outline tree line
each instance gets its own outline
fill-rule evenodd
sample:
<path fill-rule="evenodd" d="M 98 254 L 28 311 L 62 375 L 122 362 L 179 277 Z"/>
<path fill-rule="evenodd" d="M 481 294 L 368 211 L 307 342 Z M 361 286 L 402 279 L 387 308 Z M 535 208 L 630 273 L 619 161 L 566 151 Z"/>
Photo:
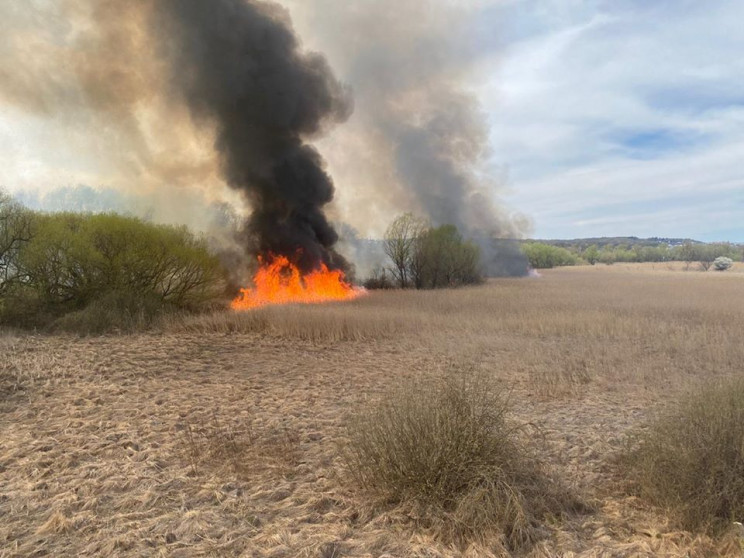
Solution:
<path fill-rule="evenodd" d="M 595 244 L 586 246 L 580 244 L 565 246 L 559 246 L 542 242 L 529 241 L 522 244 L 522 248 L 533 268 L 541 269 L 562 266 L 624 263 L 657 262 L 667 262 L 676 261 L 685 262 L 688 269 L 695 264 L 698 268 L 706 271 L 712 267 L 721 269 L 713 263 L 721 257 L 735 261 L 741 261 L 744 256 L 744 246 L 730 243 L 712 243 L 708 244 L 688 241 L 676 246 L 661 243 L 656 245 L 609 245 L 599 246 Z"/>

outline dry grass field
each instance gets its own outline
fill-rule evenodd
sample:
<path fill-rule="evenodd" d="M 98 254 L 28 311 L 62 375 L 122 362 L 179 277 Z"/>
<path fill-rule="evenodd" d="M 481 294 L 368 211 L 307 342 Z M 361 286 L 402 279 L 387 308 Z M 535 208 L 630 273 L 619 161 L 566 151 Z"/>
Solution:
<path fill-rule="evenodd" d="M 0 556 L 101 556 L 400 557 L 495 556 L 507 554 L 499 537 L 458 544 L 441 537 L 435 526 L 423 523 L 409 507 L 374 505 L 346 473 L 341 449 L 353 418 L 406 381 L 425 381 L 447 368 L 475 368 L 503 387 L 511 407 L 511 420 L 526 425 L 524 441 L 586 506 L 582 511 L 543 521 L 541 539 L 517 554 L 536 557 L 581 556 L 741 556 L 738 541 L 726 534 L 714 538 L 681 530 L 660 510 L 632 495 L 616 463 L 629 434 L 680 395 L 716 378 L 741 375 L 744 358 L 744 272 L 685 272 L 678 266 L 644 264 L 568 268 L 546 271 L 540 278 L 491 281 L 479 287 L 437 292 L 373 292 L 351 303 L 265 309 L 170 320 L 158 333 L 84 338 L 5 333 L 0 340 Z"/>

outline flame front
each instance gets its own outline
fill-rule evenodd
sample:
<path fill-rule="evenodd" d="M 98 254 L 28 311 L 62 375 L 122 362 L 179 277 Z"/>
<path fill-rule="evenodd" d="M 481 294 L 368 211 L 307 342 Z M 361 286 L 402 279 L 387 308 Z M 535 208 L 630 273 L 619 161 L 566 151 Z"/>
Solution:
<path fill-rule="evenodd" d="M 339 270 L 330 271 L 324 263 L 318 269 L 304 275 L 286 256 L 271 256 L 268 263 L 259 256 L 259 268 L 253 278 L 254 288 L 241 289 L 240 294 L 230 303 L 233 310 L 246 310 L 270 304 L 317 303 L 355 299 L 363 293 L 364 289 L 354 287 L 346 281 L 344 273 Z"/>

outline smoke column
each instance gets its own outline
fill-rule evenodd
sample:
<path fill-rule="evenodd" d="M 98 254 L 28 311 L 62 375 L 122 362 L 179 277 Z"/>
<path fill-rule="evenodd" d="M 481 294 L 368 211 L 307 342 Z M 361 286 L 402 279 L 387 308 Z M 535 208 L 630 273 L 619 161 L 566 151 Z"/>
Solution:
<path fill-rule="evenodd" d="M 322 55 L 302 52 L 290 25 L 286 11 L 273 3 L 239 0 L 162 0 L 156 4 L 158 26 L 165 26 L 164 50 L 173 72 L 171 83 L 175 92 L 184 98 L 195 118 L 210 122 L 216 126 L 216 142 L 225 178 L 230 186 L 244 193 L 252 208 L 247 229 L 247 238 L 252 250 L 261 254 L 273 253 L 289 256 L 305 272 L 322 262 L 332 268 L 347 269 L 347 262 L 332 248 L 339 238 L 324 215 L 323 207 L 333 199 L 334 188 L 321 155 L 304 141 L 319 134 L 327 124 L 345 120 L 351 112 L 350 94 L 335 78 Z"/>
<path fill-rule="evenodd" d="M 527 218 L 512 214 L 498 199 L 501 183 L 487 167 L 489 152 L 489 124 L 471 87 L 494 70 L 480 59 L 489 42 L 494 45 L 496 30 L 478 28 L 479 10 L 489 3 L 460 0 L 356 0 L 350 3 L 333 0 L 287 0 L 303 35 L 328 54 L 336 70 L 354 87 L 355 115 L 329 142 L 320 144 L 331 160 L 333 172 L 355 189 L 345 188 L 340 201 L 353 224 L 389 222 L 394 215 L 409 211 L 430 219 L 433 225 L 453 224 L 480 245 L 487 272 L 492 275 L 517 275 L 526 273 L 527 263 L 514 241 L 528 229 Z M 343 199 L 352 190 L 355 200 Z"/>
<path fill-rule="evenodd" d="M 334 78 L 323 56 L 302 52 L 285 9 L 273 3 L 248 0 L 41 0 L 33 2 L 0 2 L 0 123 L 0 135 L 4 131 L 2 117 L 7 111 L 33 140 L 14 143 L 0 173 L 3 186 L 50 187 L 83 183 L 113 187 L 150 198 L 157 194 L 172 213 L 191 225 L 201 217 L 188 207 L 178 189 L 188 188 L 201 193 L 206 203 L 226 201 L 250 206 L 251 213 L 240 243 L 248 255 L 273 251 L 292 257 L 302 251 L 296 262 L 305 270 L 324 262 L 331 268 L 346 268 L 346 263 L 333 248 L 337 236 L 323 214 L 324 206 L 333 198 L 333 186 L 318 152 L 305 143 L 351 113 L 350 93 Z M 27 164 L 38 158 L 49 166 Z"/>

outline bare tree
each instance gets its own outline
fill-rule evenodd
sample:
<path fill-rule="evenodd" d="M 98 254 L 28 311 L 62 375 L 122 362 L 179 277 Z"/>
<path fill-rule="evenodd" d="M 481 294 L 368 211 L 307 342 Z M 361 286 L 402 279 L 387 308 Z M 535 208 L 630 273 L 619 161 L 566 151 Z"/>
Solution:
<path fill-rule="evenodd" d="M 410 213 L 406 213 L 396 218 L 387 229 L 384 238 L 384 250 L 393 263 L 392 272 L 400 287 L 405 288 L 410 285 L 411 277 L 411 263 L 417 239 L 426 231 L 428 227 L 426 222 Z"/>

